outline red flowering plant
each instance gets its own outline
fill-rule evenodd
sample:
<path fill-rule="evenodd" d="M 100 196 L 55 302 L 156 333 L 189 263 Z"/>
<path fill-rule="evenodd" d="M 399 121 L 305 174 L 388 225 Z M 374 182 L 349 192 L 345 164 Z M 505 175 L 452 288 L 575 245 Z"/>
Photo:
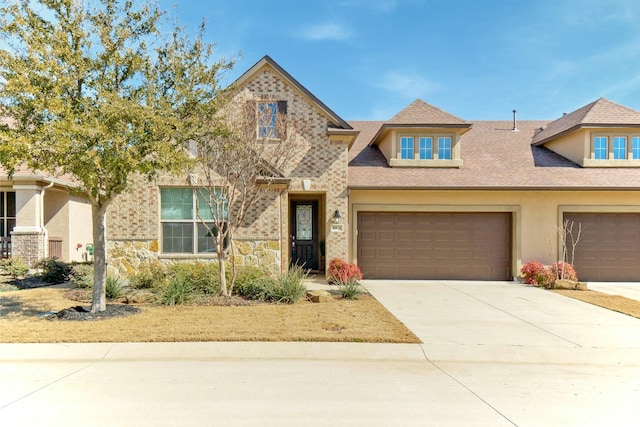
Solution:
<path fill-rule="evenodd" d="M 561 279 L 573 281 L 578 281 L 577 273 L 573 265 L 569 263 L 559 261 L 549 267 L 553 274 L 556 279 Z"/>
<path fill-rule="evenodd" d="M 352 263 L 350 263 L 338 258 L 334 258 L 329 263 L 327 279 L 329 283 L 336 284 L 344 283 L 350 281 L 360 281 L 362 278 L 362 274 L 358 266 Z"/>
<path fill-rule="evenodd" d="M 537 261 L 532 261 L 523 265 L 521 272 L 523 275 L 525 283 L 534 286 L 540 286 L 549 287 L 556 277 L 554 272 L 551 267 L 543 265 L 543 264 Z"/>

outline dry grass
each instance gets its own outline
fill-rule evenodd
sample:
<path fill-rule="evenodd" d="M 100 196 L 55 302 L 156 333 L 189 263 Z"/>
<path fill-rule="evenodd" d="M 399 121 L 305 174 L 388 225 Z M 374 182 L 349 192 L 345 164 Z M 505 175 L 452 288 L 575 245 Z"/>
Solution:
<path fill-rule="evenodd" d="M 40 315 L 44 312 L 58 311 L 79 304 L 64 297 L 65 288 L 38 288 L 23 291 L 0 292 L 0 342 L 42 343 L 47 342 L 165 342 L 200 341 L 327 341 L 420 343 L 419 339 L 370 295 L 363 295 L 356 301 L 343 300 L 327 303 L 316 304 L 304 301 L 293 305 L 213 306 L 167 306 L 141 305 L 141 313 L 133 316 L 84 321 L 46 320 Z"/>
<path fill-rule="evenodd" d="M 640 319 L 640 301 L 638 301 L 617 295 L 611 295 L 594 291 L 560 290 L 554 290 L 553 292 L 605 308 L 611 310 L 635 317 Z"/>

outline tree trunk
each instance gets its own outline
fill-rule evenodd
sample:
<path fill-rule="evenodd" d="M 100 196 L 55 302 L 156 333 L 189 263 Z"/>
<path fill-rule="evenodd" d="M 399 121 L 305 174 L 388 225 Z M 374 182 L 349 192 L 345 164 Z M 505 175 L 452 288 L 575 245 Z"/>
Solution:
<path fill-rule="evenodd" d="M 106 234 L 105 219 L 107 205 L 100 206 L 92 203 L 93 238 L 94 250 L 94 282 L 92 298 L 91 312 L 93 313 L 106 310 L 106 290 L 105 286 L 106 280 Z"/>
<path fill-rule="evenodd" d="M 230 296 L 228 290 L 226 280 L 226 268 L 224 260 L 225 257 L 224 250 L 221 250 L 222 246 L 219 241 L 218 252 L 218 256 L 220 276 L 220 291 L 221 295 L 226 296 Z"/>

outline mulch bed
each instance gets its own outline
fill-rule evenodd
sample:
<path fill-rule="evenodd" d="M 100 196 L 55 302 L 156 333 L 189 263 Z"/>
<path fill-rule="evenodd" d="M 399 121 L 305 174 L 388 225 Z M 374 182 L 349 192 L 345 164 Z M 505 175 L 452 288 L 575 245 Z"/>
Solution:
<path fill-rule="evenodd" d="M 93 313 L 90 312 L 90 306 L 77 306 L 65 309 L 45 317 L 48 320 L 69 320 L 76 321 L 95 320 L 114 317 L 121 317 L 136 314 L 140 312 L 140 308 L 128 305 L 118 304 L 107 304 L 105 311 Z"/>

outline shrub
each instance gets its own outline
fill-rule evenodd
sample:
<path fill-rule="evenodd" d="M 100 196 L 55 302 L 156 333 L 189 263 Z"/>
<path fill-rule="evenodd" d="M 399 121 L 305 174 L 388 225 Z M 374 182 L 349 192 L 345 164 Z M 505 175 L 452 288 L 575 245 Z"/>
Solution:
<path fill-rule="evenodd" d="M 60 283 L 68 280 L 71 268 L 68 264 L 55 258 L 50 258 L 39 261 L 35 267 L 41 270 L 41 279 L 48 283 Z"/>
<path fill-rule="evenodd" d="M 577 274 L 573 265 L 565 262 L 560 261 L 550 266 L 553 276 L 557 279 L 562 279 L 574 281 L 578 281 Z"/>
<path fill-rule="evenodd" d="M 155 263 L 141 268 L 139 272 L 129 277 L 129 282 L 130 286 L 136 289 L 147 289 L 162 288 L 167 278 L 167 269 L 162 263 Z"/>
<path fill-rule="evenodd" d="M 94 268 L 92 264 L 81 263 L 83 264 L 76 264 L 72 265 L 70 271 L 69 276 L 69 280 L 78 288 L 92 288 L 94 281 Z"/>
<path fill-rule="evenodd" d="M 358 295 L 362 293 L 362 289 L 360 284 L 358 280 L 354 277 L 350 277 L 343 281 L 338 281 L 339 290 L 339 294 L 345 299 L 356 299 Z"/>
<path fill-rule="evenodd" d="M 0 269 L 7 274 L 9 274 L 15 281 L 19 277 L 23 277 L 29 272 L 29 268 L 25 262 L 19 257 L 11 257 L 13 258 L 4 259 L 0 264 Z"/>
<path fill-rule="evenodd" d="M 180 305 L 190 302 L 193 297 L 193 291 L 194 289 L 191 281 L 187 277 L 182 274 L 177 274 L 176 276 L 172 277 L 167 285 L 163 290 L 161 298 L 161 303 L 165 305 Z"/>
<path fill-rule="evenodd" d="M 362 279 L 362 274 L 358 266 L 352 263 L 347 263 L 346 261 L 336 258 L 335 258 L 330 261 L 328 269 L 328 279 L 329 283 L 336 284 L 343 283 L 351 279 L 358 281 Z"/>
<path fill-rule="evenodd" d="M 124 289 L 124 282 L 119 278 L 111 276 L 106 277 L 105 290 L 106 298 L 111 300 L 118 299 L 124 295 L 123 287 Z"/>
<path fill-rule="evenodd" d="M 540 271 L 546 267 L 543 264 L 537 261 L 532 261 L 523 265 L 521 269 L 521 273 L 523 274 L 524 280 L 525 283 L 531 285 L 538 285 L 536 278 Z"/>
<path fill-rule="evenodd" d="M 268 272 L 261 268 L 253 266 L 247 266 L 242 268 L 241 268 L 236 277 L 233 293 L 246 299 L 257 300 L 266 300 L 268 296 L 268 289 L 272 287 L 270 283 L 272 280 Z"/>
<path fill-rule="evenodd" d="M 523 274 L 525 283 L 531 285 L 549 287 L 555 280 L 555 274 L 549 266 L 546 266 L 539 262 L 535 261 L 528 262 L 521 269 L 521 273 Z"/>
<path fill-rule="evenodd" d="M 303 268 L 299 266 L 291 266 L 287 272 L 279 274 L 275 279 L 267 282 L 269 287 L 267 290 L 267 299 L 272 301 L 292 304 L 298 301 L 306 292 L 306 286 L 304 281 L 307 277 L 307 274 Z"/>
<path fill-rule="evenodd" d="M 193 291 L 198 291 L 207 294 L 216 294 L 220 292 L 219 265 L 216 263 L 193 262 L 174 263 L 169 267 L 168 272 L 169 280 L 174 280 L 179 278 L 188 282 Z"/>

